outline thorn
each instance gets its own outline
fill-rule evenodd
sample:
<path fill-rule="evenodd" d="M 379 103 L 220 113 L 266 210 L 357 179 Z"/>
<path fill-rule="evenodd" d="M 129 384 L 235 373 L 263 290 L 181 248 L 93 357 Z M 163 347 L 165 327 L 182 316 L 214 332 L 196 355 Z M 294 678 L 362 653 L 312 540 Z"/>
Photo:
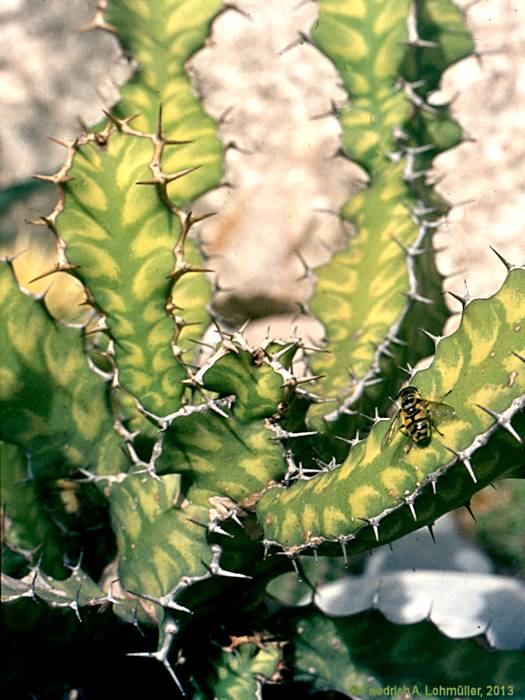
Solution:
<path fill-rule="evenodd" d="M 454 298 L 461 303 L 461 304 L 464 309 L 469 300 L 461 296 L 450 290 L 445 291 Z"/>
<path fill-rule="evenodd" d="M 79 621 L 80 622 L 82 623 L 82 619 L 80 615 L 79 603 L 79 599 L 81 587 L 81 584 L 79 587 L 74 601 L 71 602 L 68 607 L 72 608 L 74 610 L 75 614 Z"/>
<path fill-rule="evenodd" d="M 525 357 L 513 351 L 511 351 L 511 355 L 512 354 L 518 358 L 520 360 L 525 363 Z"/>
<path fill-rule="evenodd" d="M 269 550 L 271 546 L 271 542 L 267 540 L 263 540 L 263 544 L 264 550 L 263 559 L 266 559 L 268 555 Z"/>
<path fill-rule="evenodd" d="M 438 477 L 436 474 L 429 474 L 428 479 L 431 484 L 433 495 L 436 496 L 437 494 L 437 489 L 436 484 Z"/>
<path fill-rule="evenodd" d="M 367 387 L 379 384 L 385 381 L 385 377 L 378 377 L 363 381 L 363 386 Z"/>
<path fill-rule="evenodd" d="M 421 254 L 425 252 L 423 249 L 412 248 L 407 246 L 395 236 L 391 236 L 391 238 L 401 249 L 407 257 L 414 257 Z"/>
<path fill-rule="evenodd" d="M 347 568 L 348 566 L 348 559 L 347 546 L 345 541 L 344 540 L 340 540 L 340 541 L 344 563 L 344 567 Z"/>
<path fill-rule="evenodd" d="M 315 375 L 308 377 L 303 377 L 295 380 L 294 383 L 295 385 L 299 385 L 312 382 L 315 382 L 327 376 L 325 374 L 321 374 L 319 375 Z"/>
<path fill-rule="evenodd" d="M 415 496 L 413 495 L 404 499 L 405 502 L 409 508 L 413 518 L 416 523 L 417 521 L 417 515 L 415 510 L 414 503 Z"/>
<path fill-rule="evenodd" d="M 59 272 L 65 272 L 69 270 L 78 269 L 81 265 L 77 265 L 69 264 L 63 265 L 57 264 L 54 269 L 41 274 L 37 276 L 30 280 L 27 284 L 30 284 L 34 282 L 56 273 Z"/>
<path fill-rule="evenodd" d="M 415 292 L 409 291 L 411 292 L 402 292 L 403 295 L 412 300 L 415 301 L 429 305 L 435 304 L 433 300 L 418 294 L 419 293 Z"/>
<path fill-rule="evenodd" d="M 305 34 L 299 30 L 298 34 L 298 38 L 288 45 L 283 49 L 279 51 L 277 55 L 282 55 L 292 49 L 305 44 L 306 43 L 311 43 L 309 37 Z"/>
<path fill-rule="evenodd" d="M 218 534 L 232 538 L 234 537 L 232 534 L 226 531 L 216 523 L 212 522 L 208 524 L 208 530 L 210 533 L 214 533 Z"/>
<path fill-rule="evenodd" d="M 222 548 L 218 545 L 214 543 L 211 548 L 213 556 L 212 563 L 208 566 L 203 561 L 203 565 L 209 570 L 211 574 L 218 576 L 237 578 L 248 579 L 252 579 L 252 576 L 246 575 L 240 573 L 227 571 L 221 568 L 219 563 L 222 552 Z"/>
<path fill-rule="evenodd" d="M 162 142 L 164 146 L 181 145 L 185 145 L 195 143 L 195 140 L 191 139 L 163 139 Z"/>
<path fill-rule="evenodd" d="M 253 22 L 253 20 L 252 16 L 248 12 L 243 9 L 238 7 L 235 3 L 231 2 L 225 2 L 223 8 L 229 10 L 234 11 L 241 15 L 242 16 Z"/>
<path fill-rule="evenodd" d="M 241 326 L 236 332 L 237 333 L 241 335 L 243 335 L 249 324 L 250 324 L 251 320 L 249 317 Z"/>
<path fill-rule="evenodd" d="M 164 639 L 161 648 L 154 652 L 140 652 L 128 653 L 125 655 L 137 657 L 152 658 L 160 662 L 166 669 L 175 683 L 182 696 L 186 697 L 186 694 L 180 682 L 172 668 L 168 660 L 168 656 L 172 641 L 178 631 L 178 628 L 172 620 L 168 620 L 164 625 Z"/>
<path fill-rule="evenodd" d="M 376 541 L 379 542 L 379 526 L 380 520 L 377 516 L 372 518 L 358 518 L 372 527 Z"/>
<path fill-rule="evenodd" d="M 164 180 L 166 183 L 170 183 L 203 167 L 202 163 L 201 165 L 192 166 L 172 174 L 166 175 L 164 176 Z"/>
<path fill-rule="evenodd" d="M 474 483 L 477 483 L 477 479 L 474 473 L 470 460 L 469 456 L 464 454 L 463 452 L 459 452 L 453 448 L 448 446 L 443 443 L 443 446 L 449 451 L 456 456 L 457 460 L 462 462 Z"/>
<path fill-rule="evenodd" d="M 162 130 L 162 122 L 163 106 L 161 102 L 159 105 L 157 122 L 156 129 L 156 135 L 158 140 L 160 141 L 163 139 Z"/>
<path fill-rule="evenodd" d="M 418 327 L 418 330 L 423 333 L 433 341 L 436 346 L 437 346 L 439 342 L 443 337 L 444 336 L 437 336 L 433 334 L 425 329 L 421 327 Z"/>
<path fill-rule="evenodd" d="M 56 144 L 64 147 L 68 149 L 74 145 L 75 141 L 69 141 L 55 137 L 51 136 L 46 137 L 52 142 Z"/>
<path fill-rule="evenodd" d="M 429 523 L 427 526 L 428 529 L 433 542 L 436 544 L 436 541 L 435 536 L 433 531 L 434 523 Z"/>
<path fill-rule="evenodd" d="M 188 341 L 200 346 L 208 348 L 214 351 L 217 349 L 214 345 L 208 343 L 201 340 L 197 340 L 192 338 L 187 338 Z"/>
<path fill-rule="evenodd" d="M 107 110 L 103 109 L 102 110 L 102 111 L 111 123 L 120 131 L 122 126 L 121 122 L 118 118 L 111 114 L 111 112 Z"/>
<path fill-rule="evenodd" d="M 214 216 L 218 213 L 214 211 L 202 214 L 203 215 L 195 216 L 194 217 L 193 212 L 190 211 L 188 214 L 188 225 L 191 226 L 204 220 Z M 217 255 L 213 257 L 218 257 Z"/>
<path fill-rule="evenodd" d="M 493 246 L 489 246 L 493 252 L 504 265 L 509 272 L 514 269 L 515 269 L 515 266 L 508 262 Z"/>
<path fill-rule="evenodd" d="M 152 602 L 161 606 L 166 607 L 178 611 L 193 614 L 191 610 L 186 607 L 179 604 L 172 600 L 171 593 L 169 593 L 159 597 L 152 596 L 147 594 L 143 594 L 130 590 L 128 592 L 133 595 L 145 600 Z"/>
<path fill-rule="evenodd" d="M 330 117 L 338 117 L 340 110 L 334 100 L 331 100 L 331 105 L 329 110 L 318 114 L 312 115 L 309 119 L 313 121 L 318 120 Z"/>
<path fill-rule="evenodd" d="M 470 501 L 466 502 L 468 503 L 463 504 L 463 507 L 465 507 L 474 521 L 475 522 L 477 522 L 476 518 L 472 510 Z"/>
<path fill-rule="evenodd" d="M 499 425 L 505 429 L 520 443 L 524 442 L 512 425 L 509 418 L 490 409 L 479 404 L 474 404 L 479 408 L 487 413 L 493 417 Z"/>
<path fill-rule="evenodd" d="M 37 174 L 32 176 L 32 178 L 40 181 L 49 182 L 53 184 L 58 184 L 56 185 L 62 184 L 75 179 L 70 176 L 61 176 L 56 174 L 54 175 L 41 175 Z"/>
<path fill-rule="evenodd" d="M 399 367 L 397 368 L 406 373 L 411 377 L 413 376 L 414 372 L 414 367 L 411 366 L 407 361 L 407 365 L 406 369 L 405 367 L 397 366 Z"/>

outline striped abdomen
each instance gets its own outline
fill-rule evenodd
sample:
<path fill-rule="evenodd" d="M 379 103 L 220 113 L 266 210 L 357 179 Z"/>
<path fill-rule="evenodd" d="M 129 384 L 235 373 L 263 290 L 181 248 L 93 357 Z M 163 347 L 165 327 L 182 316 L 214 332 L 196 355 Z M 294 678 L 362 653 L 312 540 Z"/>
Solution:
<path fill-rule="evenodd" d="M 422 398 L 418 390 L 414 387 L 409 386 L 401 390 L 399 396 L 403 428 L 404 428 L 414 442 L 423 442 L 430 439 L 432 430 L 431 422 L 427 404 Z"/>

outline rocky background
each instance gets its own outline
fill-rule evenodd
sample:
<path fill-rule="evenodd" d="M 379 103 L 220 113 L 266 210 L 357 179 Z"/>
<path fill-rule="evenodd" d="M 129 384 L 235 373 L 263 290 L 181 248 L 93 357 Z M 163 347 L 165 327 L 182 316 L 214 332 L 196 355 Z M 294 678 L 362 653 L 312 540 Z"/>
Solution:
<path fill-rule="evenodd" d="M 205 196 L 195 208 L 220 212 L 203 224 L 200 233 L 225 291 L 218 293 L 217 306 L 242 318 L 245 311 L 266 319 L 252 328 L 253 340 L 263 334 L 269 321 L 274 334 L 288 335 L 299 322 L 300 332 L 315 337 L 321 333 L 316 323 L 298 315 L 300 304 L 307 301 L 313 280 L 305 268 L 322 263 L 347 235 L 335 213 L 350 192 L 362 186 L 363 174 L 355 165 L 337 155 L 341 130 L 330 112 L 332 103 L 343 104 L 346 98 L 331 62 L 300 37 L 316 18 L 316 2 L 289 0 L 236 0 L 237 11 L 229 10 L 216 19 L 208 45 L 191 59 L 188 68 L 207 111 L 221 123 L 221 135 L 227 145 L 225 186 Z M 490 244 L 512 261 L 523 263 L 525 256 L 522 216 L 525 206 L 525 129 L 525 4 L 520 0 L 462 0 L 480 53 L 447 71 L 437 101 L 453 99 L 454 113 L 472 139 L 435 162 L 440 191 L 455 205 L 438 237 L 440 270 L 449 275 L 445 287 L 462 294 L 466 278 L 471 295 L 490 295 L 504 278 L 504 269 L 489 248 Z M 9 237 L 24 229 L 23 219 L 46 212 L 54 198 L 51 187 L 34 188 L 27 182 L 33 173 L 52 173 L 63 157 L 62 149 L 46 137 L 70 137 L 81 125 L 99 122 L 102 109 L 118 100 L 118 86 L 132 70 L 109 34 L 78 32 L 93 18 L 95 3 L 84 0 L 2 0 L 0 34 L 0 154 L 0 202 L 6 206 L 19 193 L 32 195 L 11 207 L 2 231 Z"/>

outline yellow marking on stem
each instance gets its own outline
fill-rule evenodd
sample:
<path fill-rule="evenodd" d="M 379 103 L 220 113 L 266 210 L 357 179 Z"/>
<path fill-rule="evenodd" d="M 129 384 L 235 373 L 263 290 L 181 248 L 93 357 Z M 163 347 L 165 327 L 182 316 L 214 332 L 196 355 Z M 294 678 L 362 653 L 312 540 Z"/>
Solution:
<path fill-rule="evenodd" d="M 354 143 L 352 150 L 358 154 L 362 154 L 378 144 L 380 137 L 376 130 L 371 129 L 367 131 L 362 131 L 359 136 L 359 140 L 358 143 Z"/>
<path fill-rule="evenodd" d="M 96 221 L 84 211 L 74 208 L 68 208 L 61 216 L 59 222 L 61 227 L 66 228 L 75 232 L 75 237 L 85 237 L 94 240 L 106 240 L 109 236 L 107 231 Z M 67 228 L 65 225 L 67 219 Z"/>
<path fill-rule="evenodd" d="M 132 285 L 132 292 L 135 297 L 141 299 L 152 296 L 152 289 L 155 281 L 155 286 L 158 290 L 158 280 L 166 278 L 170 271 L 172 266 L 172 261 L 171 254 L 167 252 L 165 254 L 161 254 L 148 258 L 135 274 Z M 167 298 L 167 281 L 165 281 L 166 287 L 166 293 L 163 298 Z"/>
<path fill-rule="evenodd" d="M 385 41 L 379 48 L 376 54 L 373 65 L 373 73 L 375 77 L 383 79 L 398 75 L 399 71 L 398 61 L 394 59 L 399 59 L 399 53 L 397 56 L 393 55 L 393 48 L 391 43 Z"/>
<path fill-rule="evenodd" d="M 299 518 L 292 508 L 287 508 L 284 513 L 284 518 L 280 523 L 275 522 L 273 526 L 278 525 L 280 531 L 285 539 L 293 539 L 294 535 L 301 531 L 301 527 L 299 522 Z"/>
<path fill-rule="evenodd" d="M 371 88 L 370 84 L 366 76 L 356 72 L 351 74 L 351 78 L 348 82 L 352 94 L 358 97 L 361 95 L 366 95 L 370 92 Z M 345 85 L 346 87 L 346 80 Z"/>
<path fill-rule="evenodd" d="M 223 446 L 222 441 L 222 437 L 217 429 L 217 426 L 207 429 L 204 427 L 196 427 L 192 422 L 192 428 L 191 432 L 187 430 L 178 436 L 176 441 L 180 442 L 184 451 L 191 447 L 196 447 L 205 452 L 206 459 L 211 463 L 209 453 L 215 452 L 219 453 Z M 191 457 L 193 460 L 193 453 Z"/>
<path fill-rule="evenodd" d="M 268 480 L 268 467 L 264 457 L 258 459 L 253 456 L 245 457 L 238 461 L 239 468 L 243 470 L 247 475 L 255 480 L 262 485 Z"/>
<path fill-rule="evenodd" d="M 133 391 L 133 393 L 140 393 L 151 385 L 151 378 L 147 373 L 130 368 L 122 363 L 121 368 L 122 383 L 127 388 Z M 141 397 L 144 403 L 145 403 L 145 398 Z"/>
<path fill-rule="evenodd" d="M 108 199 L 102 187 L 97 181 L 89 177 L 84 171 L 78 175 L 78 180 L 74 181 L 75 185 L 72 189 L 72 193 L 86 209 L 92 208 L 101 211 L 108 211 Z"/>
<path fill-rule="evenodd" d="M 155 595 L 164 595 L 174 586 L 174 574 L 178 575 L 176 568 L 178 561 L 174 558 L 173 553 L 168 552 L 162 545 L 154 545 L 151 549 L 151 557 L 149 559 L 157 574 L 160 584 L 160 588 Z M 177 555 L 179 554 L 180 542 L 177 551 Z"/>
<path fill-rule="evenodd" d="M 80 262 L 82 267 L 82 271 L 90 281 L 90 286 L 94 285 L 92 280 L 107 279 L 113 282 L 119 280 L 120 274 L 120 269 L 116 263 L 115 258 L 103 248 L 96 244 L 88 241 L 84 238 L 75 241 L 72 246 L 74 259 Z"/>
<path fill-rule="evenodd" d="M 497 300 L 504 308 L 507 321 L 510 324 L 521 324 L 521 332 L 525 332 L 525 295 L 523 292 L 523 284 L 521 289 L 509 285 L 500 290 L 497 295 Z M 525 276 L 525 270 L 519 277 Z"/>
<path fill-rule="evenodd" d="M 348 519 L 343 510 L 335 505 L 331 505 L 324 508 L 322 514 L 323 532 L 324 532 L 333 536 L 340 533 L 342 528 L 343 527 L 348 525 Z"/>
<path fill-rule="evenodd" d="M 462 342 L 457 336 L 450 336 L 446 345 L 440 346 L 436 355 L 440 360 L 434 362 L 434 369 L 439 371 L 442 377 L 442 386 L 448 390 L 454 387 L 457 383 L 463 371 L 465 358 L 464 349 Z M 446 347 L 447 352 L 439 353 L 440 347 Z"/>
<path fill-rule="evenodd" d="M 161 308 L 159 310 L 157 320 L 158 321 L 151 329 L 146 338 L 146 345 L 151 348 L 157 348 L 164 345 L 168 348 L 168 344 L 173 334 L 173 325 Z"/>
<path fill-rule="evenodd" d="M 149 221 L 141 229 L 132 242 L 131 247 L 131 253 L 134 258 L 141 258 L 146 257 L 159 250 L 171 251 L 175 242 L 175 237 L 167 233 L 159 233 L 159 230 L 165 229 L 166 225 L 166 221 L 165 212 L 161 214 L 153 217 L 153 221 Z"/>
<path fill-rule="evenodd" d="M 17 380 L 15 375 L 7 368 L 1 367 L 0 370 L 0 395 L 4 401 L 5 400 L 17 395 L 19 391 L 21 391 L 23 384 Z"/>
<path fill-rule="evenodd" d="M 67 386 L 73 382 L 78 374 L 83 369 L 82 356 L 74 352 L 59 356 L 56 354 L 55 337 L 51 334 L 44 339 L 43 348 L 44 356 L 48 371 L 55 383 L 61 386 Z"/>
<path fill-rule="evenodd" d="M 153 359 L 152 366 L 153 370 L 158 373 L 162 373 L 174 369 L 175 365 L 175 359 L 170 351 L 162 353 L 156 353 Z M 172 383 L 170 380 L 170 386 Z"/>
<path fill-rule="evenodd" d="M 348 497 L 348 501 L 350 508 L 351 515 L 364 517 L 370 513 L 370 502 L 371 500 L 380 496 L 379 492 L 373 486 L 367 485 L 363 485 L 354 490 Z"/>
<path fill-rule="evenodd" d="M 348 18 L 357 18 L 361 19 L 366 17 L 367 9 L 366 0 L 352 0 L 352 2 L 341 3 L 341 0 L 320 0 L 320 14 L 328 13 Z"/>
<path fill-rule="evenodd" d="M 44 319 L 36 317 L 32 321 L 31 332 L 27 332 L 27 328 L 25 322 L 21 319 L 16 317 L 10 316 L 7 321 L 7 335 L 18 354 L 19 354 L 27 360 L 31 357 L 39 356 L 39 344 L 40 340 L 43 335 Z M 20 292 L 16 291 L 17 295 Z"/>
<path fill-rule="evenodd" d="M 500 327 L 496 313 L 490 309 L 485 309 L 486 316 L 481 320 L 477 318 L 472 319 L 469 314 L 465 314 L 463 319 L 462 326 L 471 344 L 471 349 L 470 366 L 475 367 L 485 361 L 496 344 Z"/>
<path fill-rule="evenodd" d="M 374 34 L 379 35 L 384 34 L 389 31 L 392 27 L 402 21 L 404 27 L 406 22 L 407 9 L 406 4 L 399 0 L 394 6 L 392 3 L 387 3 L 382 10 L 379 11 L 375 18 L 373 25 L 373 30 Z"/>
<path fill-rule="evenodd" d="M 381 472 L 380 476 L 380 480 L 386 489 L 393 498 L 399 497 L 403 492 L 409 480 L 410 476 L 406 471 L 398 467 L 388 467 Z"/>
<path fill-rule="evenodd" d="M 453 420 L 440 422 L 438 426 L 440 431 L 443 433 L 443 437 L 439 435 L 436 431 L 433 431 L 432 438 L 432 442 L 436 445 L 443 443 L 451 447 L 459 446 L 463 442 L 463 435 L 472 433 L 473 428 L 472 424 L 467 421 L 459 419 L 455 419 Z"/>
<path fill-rule="evenodd" d="M 101 419 L 104 414 L 93 409 L 93 405 L 90 406 L 91 409 L 88 417 L 83 405 L 79 400 L 82 397 L 75 397 L 78 399 L 72 402 L 70 408 L 73 419 L 79 433 L 84 439 L 94 442 L 101 431 L 102 423 Z M 101 404 L 98 400 L 91 403 Z"/>
<path fill-rule="evenodd" d="M 156 207 L 161 205 L 159 201 L 156 202 L 152 195 L 154 192 L 153 186 L 139 185 L 133 183 L 128 185 L 128 188 L 124 198 L 124 202 L 122 208 L 122 224 L 126 226 L 132 225 L 154 212 Z"/>
<path fill-rule="evenodd" d="M 344 127 L 359 126 L 365 126 L 370 125 L 373 118 L 373 113 L 369 109 L 359 108 L 356 107 L 349 111 L 344 112 L 341 118 L 341 121 Z"/>
<path fill-rule="evenodd" d="M 319 533 L 319 521 L 318 512 L 315 506 L 306 502 L 302 511 L 303 533 L 306 538 L 310 535 L 314 536 Z"/>

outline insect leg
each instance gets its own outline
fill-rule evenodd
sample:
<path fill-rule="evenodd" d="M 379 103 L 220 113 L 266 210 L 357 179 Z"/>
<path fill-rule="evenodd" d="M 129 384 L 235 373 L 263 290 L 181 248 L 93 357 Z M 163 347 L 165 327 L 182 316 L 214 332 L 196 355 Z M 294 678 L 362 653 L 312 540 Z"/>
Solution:
<path fill-rule="evenodd" d="M 431 425 L 432 429 L 437 431 L 441 436 L 445 436 L 444 435 L 438 428 L 434 420 L 431 419 Z"/>

